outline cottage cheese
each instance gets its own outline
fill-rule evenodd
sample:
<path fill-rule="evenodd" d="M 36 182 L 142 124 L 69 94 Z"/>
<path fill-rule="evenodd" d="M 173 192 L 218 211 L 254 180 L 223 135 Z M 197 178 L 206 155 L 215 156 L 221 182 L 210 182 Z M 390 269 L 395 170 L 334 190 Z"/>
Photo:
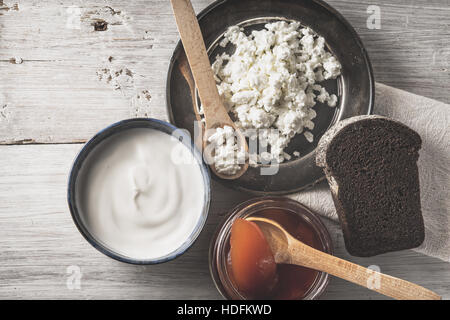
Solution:
<path fill-rule="evenodd" d="M 309 28 L 302 28 L 298 22 L 279 22 L 266 24 L 264 29 L 247 35 L 237 26 L 229 27 L 220 46 L 226 46 L 229 42 L 235 46 L 235 52 L 231 55 L 224 53 L 217 56 L 212 66 L 214 72 L 218 90 L 229 112 L 233 114 L 236 120 L 236 125 L 244 132 L 249 129 L 278 129 L 277 135 L 271 130 L 259 134 L 259 139 L 265 139 L 270 147 L 269 154 L 263 157 L 275 159 L 280 163 L 291 158 L 283 151 L 294 136 L 303 133 L 308 142 L 312 142 L 314 137 L 310 130 L 314 128 L 313 120 L 316 116 L 316 112 L 313 108 L 317 102 L 325 103 L 332 108 L 337 105 L 338 99 L 336 95 L 328 93 L 319 83 L 324 80 L 335 79 L 341 74 L 341 65 L 334 55 L 325 50 L 325 39 L 317 35 Z M 255 158 L 250 155 L 250 165 L 255 164 Z M 258 161 L 262 155 L 258 155 Z"/>
<path fill-rule="evenodd" d="M 218 128 L 209 136 L 208 141 L 213 150 L 213 160 L 216 171 L 219 173 L 227 175 L 233 175 L 237 173 L 245 162 L 245 151 L 243 147 L 239 147 L 235 133 L 233 128 L 229 126 L 225 126 L 222 128 Z"/>

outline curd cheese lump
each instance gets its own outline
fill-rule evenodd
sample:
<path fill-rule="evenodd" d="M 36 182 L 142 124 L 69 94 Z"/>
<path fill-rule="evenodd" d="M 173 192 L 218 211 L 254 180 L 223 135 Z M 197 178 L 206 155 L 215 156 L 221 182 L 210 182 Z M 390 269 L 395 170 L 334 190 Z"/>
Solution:
<path fill-rule="evenodd" d="M 245 164 L 245 151 L 243 147 L 240 148 L 237 142 L 237 138 L 234 133 L 234 129 L 229 126 L 225 126 L 222 128 L 217 128 L 213 134 L 208 138 L 208 142 L 212 145 L 214 151 L 213 158 L 214 166 L 217 172 L 226 175 L 234 175 L 241 169 L 241 165 Z"/>
<path fill-rule="evenodd" d="M 218 90 L 228 110 L 236 118 L 236 124 L 244 133 L 248 129 L 278 129 L 278 134 L 260 132 L 260 138 L 265 139 L 270 146 L 269 156 L 280 163 L 288 159 L 284 150 L 295 135 L 303 133 L 308 142 L 312 142 L 314 138 L 310 130 L 314 128 L 313 120 L 316 116 L 316 112 L 313 108 L 317 102 L 326 103 L 331 107 L 336 107 L 338 100 L 337 95 L 328 93 L 319 83 L 325 80 L 337 78 L 341 73 L 341 65 L 335 56 L 326 50 L 324 38 L 317 35 L 310 29 L 301 27 L 299 22 L 280 21 L 266 24 L 264 29 L 252 32 L 247 36 L 240 27 L 234 26 L 229 28 L 220 44 L 224 48 L 229 42 L 235 46 L 235 52 L 231 55 L 224 53 L 217 56 L 212 66 L 214 72 Z"/>

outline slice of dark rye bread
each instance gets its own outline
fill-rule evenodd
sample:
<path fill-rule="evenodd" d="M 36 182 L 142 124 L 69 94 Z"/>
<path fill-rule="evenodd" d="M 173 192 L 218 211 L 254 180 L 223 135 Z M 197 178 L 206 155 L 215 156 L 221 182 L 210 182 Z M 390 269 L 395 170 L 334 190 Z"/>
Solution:
<path fill-rule="evenodd" d="M 422 142 L 420 136 L 414 131 L 403 124 L 384 117 L 372 115 L 373 116 L 359 116 L 340 121 L 326 132 L 319 142 L 316 157 L 316 164 L 324 169 L 343 231 L 346 248 L 351 255 L 366 257 L 392 251 L 414 248 L 420 245 L 424 239 L 424 225 L 421 209 L 419 179 L 417 163 Z"/>

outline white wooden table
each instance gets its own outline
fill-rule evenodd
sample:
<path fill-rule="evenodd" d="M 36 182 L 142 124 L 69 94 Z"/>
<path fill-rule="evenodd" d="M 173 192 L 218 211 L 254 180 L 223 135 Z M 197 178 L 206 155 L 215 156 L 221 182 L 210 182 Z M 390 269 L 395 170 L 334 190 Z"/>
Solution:
<path fill-rule="evenodd" d="M 59 1 L 37 0 L 0 1 L 0 298 L 106 298 L 185 298 L 189 299 L 220 298 L 209 276 L 207 253 L 210 238 L 217 224 L 232 206 L 252 196 L 236 192 L 213 182 L 212 205 L 206 227 L 191 250 L 175 261 L 158 266 L 136 266 L 120 263 L 100 254 L 83 239 L 72 222 L 66 203 L 66 184 L 68 172 L 75 155 L 86 139 L 105 126 L 121 119 L 139 116 L 147 116 L 167 120 L 165 109 L 165 81 L 170 56 L 178 40 L 178 35 L 168 0 L 125 1 L 63 0 Z M 446 0 L 379 0 L 375 1 L 329 0 L 331 4 L 349 20 L 359 33 L 371 57 L 377 81 L 449 103 L 450 59 L 450 2 Z M 344 251 L 340 231 L 333 223 L 327 222 L 333 235 L 337 255 L 367 266 L 377 264 L 383 272 L 415 282 L 434 290 L 446 298 L 450 298 L 450 264 L 408 250 L 365 259 L 351 257 Z M 333 278 L 324 299 L 381 299 L 380 295 Z M 367 24 L 369 4 L 379 6 L 381 13 L 381 29 L 368 29 Z M 112 69 L 130 71 L 123 77 L 99 80 L 99 76 Z M 109 23 L 106 31 L 95 31 L 92 24 L 100 18 Z M 193 0 L 197 12 L 210 4 L 212 0 Z M 80 289 L 72 280 L 81 271 Z"/>

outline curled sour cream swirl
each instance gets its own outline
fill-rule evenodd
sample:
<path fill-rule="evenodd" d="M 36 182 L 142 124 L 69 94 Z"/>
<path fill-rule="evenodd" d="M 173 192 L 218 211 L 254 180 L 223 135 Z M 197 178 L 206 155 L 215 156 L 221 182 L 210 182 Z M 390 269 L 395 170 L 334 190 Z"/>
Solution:
<path fill-rule="evenodd" d="M 134 259 L 153 259 L 163 257 L 173 252 L 183 245 L 193 232 L 200 218 L 204 205 L 205 186 L 199 163 L 192 156 L 191 161 L 178 161 L 176 155 L 182 153 L 190 153 L 188 148 L 172 136 L 153 129 L 138 128 L 127 130 L 113 135 L 97 146 L 89 155 L 83 165 L 77 182 L 78 202 L 83 221 L 92 235 L 106 246 L 118 253 Z"/>

